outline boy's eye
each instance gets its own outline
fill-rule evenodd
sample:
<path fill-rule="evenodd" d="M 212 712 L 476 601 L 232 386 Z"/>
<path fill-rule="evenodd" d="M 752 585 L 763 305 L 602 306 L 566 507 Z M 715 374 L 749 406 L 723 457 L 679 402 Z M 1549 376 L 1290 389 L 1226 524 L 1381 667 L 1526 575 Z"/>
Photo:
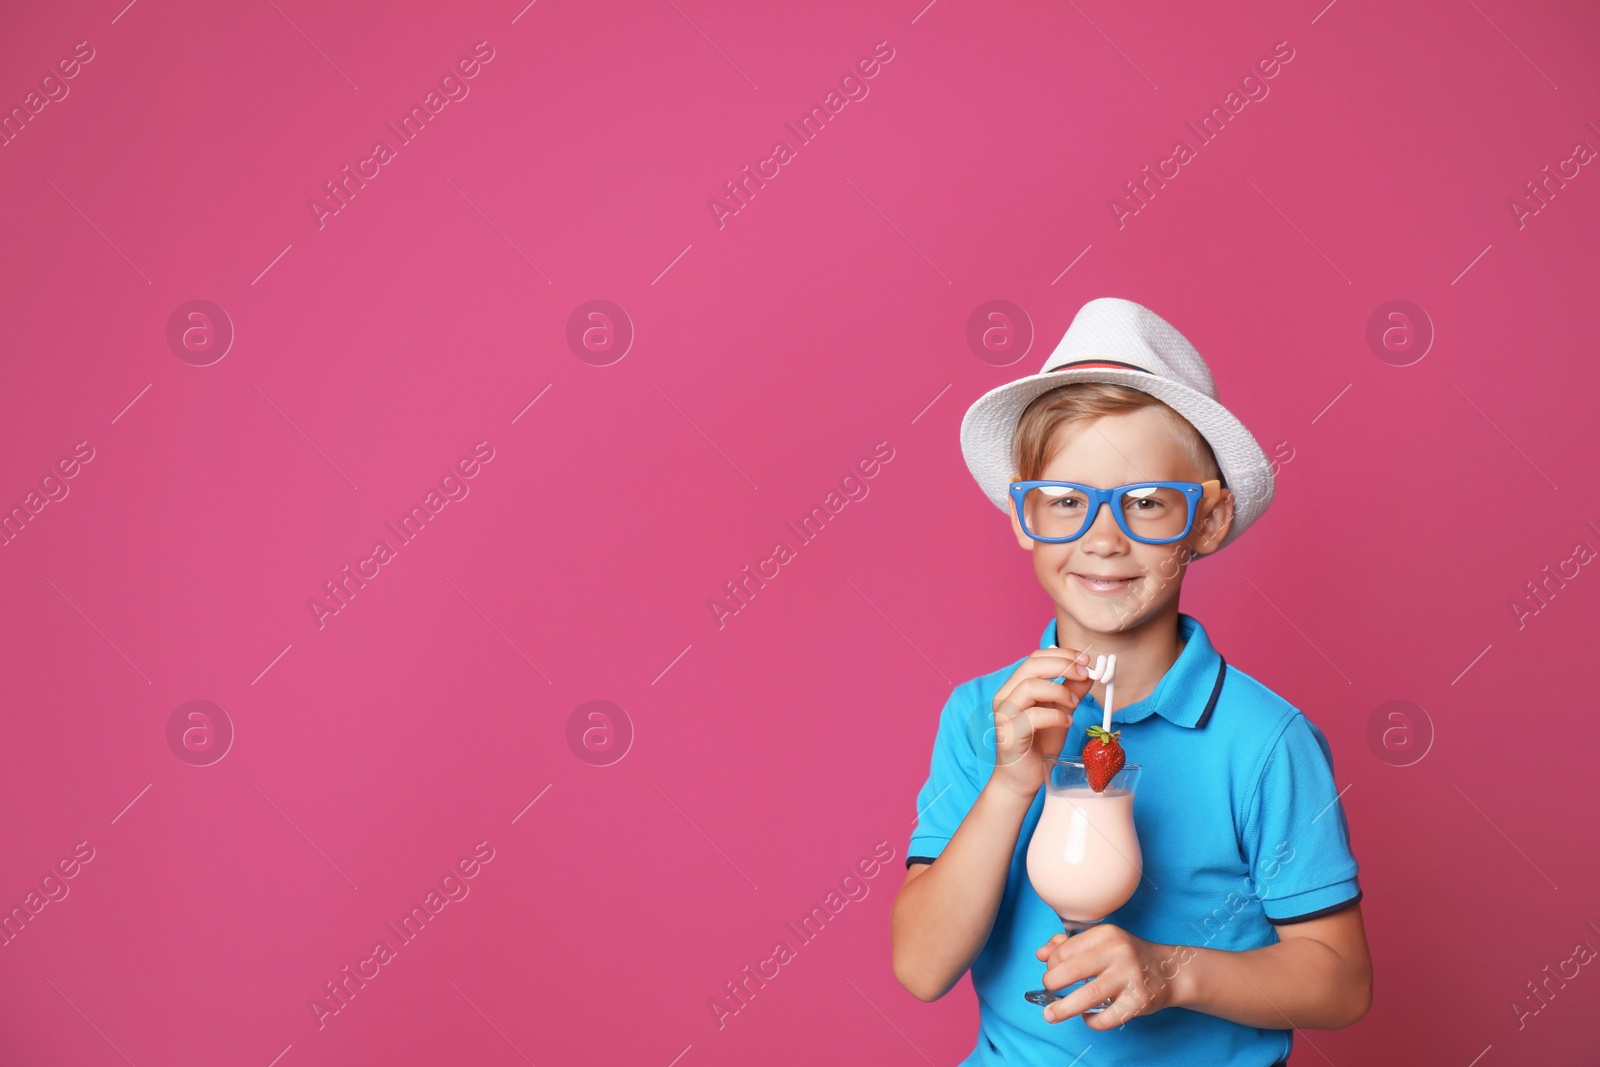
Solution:
<path fill-rule="evenodd" d="M 1124 507 L 1126 511 L 1136 511 L 1150 513 L 1165 507 L 1167 502 L 1162 499 L 1162 490 L 1158 487 L 1148 486 L 1130 490 L 1124 495 Z"/>
<path fill-rule="evenodd" d="M 1043 486 L 1033 491 L 1043 497 L 1049 507 L 1054 510 L 1070 510 L 1083 507 L 1086 503 L 1086 499 L 1080 491 L 1064 486 Z"/>

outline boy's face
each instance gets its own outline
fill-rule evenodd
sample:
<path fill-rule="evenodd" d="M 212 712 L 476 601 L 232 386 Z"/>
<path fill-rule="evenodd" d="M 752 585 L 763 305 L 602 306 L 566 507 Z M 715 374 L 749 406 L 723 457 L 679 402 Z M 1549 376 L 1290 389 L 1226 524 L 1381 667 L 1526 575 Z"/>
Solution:
<path fill-rule="evenodd" d="M 1226 488 L 1197 504 L 1192 529 L 1183 540 L 1157 546 L 1130 539 L 1117 523 L 1109 505 L 1101 507 L 1089 529 L 1070 543 L 1044 543 L 1026 536 L 1012 508 L 1011 522 L 1020 546 L 1032 553 L 1036 575 L 1059 609 L 1088 632 L 1109 633 L 1133 629 L 1142 622 L 1175 609 L 1187 561 L 1216 550 L 1232 525 L 1232 496 Z M 1147 407 L 1057 429 L 1058 450 L 1038 477 L 1043 480 L 1066 480 L 1104 489 L 1144 481 L 1203 481 L 1202 473 L 1194 469 L 1180 441 L 1157 409 Z M 1126 579 L 1113 585 L 1096 585 L 1090 578 Z"/>

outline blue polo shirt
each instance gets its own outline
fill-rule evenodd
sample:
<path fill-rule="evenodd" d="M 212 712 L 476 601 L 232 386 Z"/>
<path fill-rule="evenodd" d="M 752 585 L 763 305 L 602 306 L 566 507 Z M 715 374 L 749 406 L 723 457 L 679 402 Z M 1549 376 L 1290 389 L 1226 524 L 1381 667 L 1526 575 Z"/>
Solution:
<path fill-rule="evenodd" d="M 1150 942 L 1238 951 L 1276 943 L 1275 926 L 1320 917 L 1357 902 L 1361 895 L 1327 740 L 1302 713 L 1245 672 L 1225 663 L 1196 618 L 1178 614 L 1179 656 L 1148 697 L 1113 712 L 1129 760 L 1144 767 L 1133 810 L 1144 860 L 1144 877 L 1130 901 L 1106 920 Z M 1293 1031 L 1254 1028 L 1179 1007 L 1132 1018 L 1119 1029 L 1092 1032 L 1079 1017 L 1052 1024 L 1022 994 L 1042 986 L 1043 965 L 1034 952 L 1063 926 L 1032 888 L 1026 872 L 1027 847 L 1045 801 L 1042 788 L 1023 822 L 992 931 L 970 970 L 981 1013 L 976 1046 L 959 1066 L 1080 1063 L 1084 1067 L 1166 1064 L 1266 1067 L 1288 1060 Z M 956 686 L 942 711 L 933 748 L 930 774 L 917 799 L 920 819 L 909 841 L 908 864 L 935 862 L 969 810 L 995 767 L 992 699 L 1020 661 Z M 1081 752 L 1088 726 L 1101 723 L 1103 708 L 1091 694 L 1080 702 L 1062 752 Z M 1041 636 L 1041 649 L 1057 646 L 1057 627 L 1053 617 Z"/>

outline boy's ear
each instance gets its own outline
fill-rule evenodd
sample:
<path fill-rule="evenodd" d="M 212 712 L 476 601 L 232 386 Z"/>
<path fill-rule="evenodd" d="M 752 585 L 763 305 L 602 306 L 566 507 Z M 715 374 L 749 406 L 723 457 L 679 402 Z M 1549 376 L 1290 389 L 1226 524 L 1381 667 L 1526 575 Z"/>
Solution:
<path fill-rule="evenodd" d="M 1207 513 L 1197 521 L 1198 536 L 1194 544 L 1196 554 L 1205 555 L 1215 551 L 1231 529 L 1234 513 L 1232 491 L 1226 488 L 1220 488 L 1218 498 Z"/>
<path fill-rule="evenodd" d="M 1016 514 L 1014 506 L 1007 509 L 1011 525 L 1020 547 L 1031 552 L 1035 542 L 1024 532 Z"/>

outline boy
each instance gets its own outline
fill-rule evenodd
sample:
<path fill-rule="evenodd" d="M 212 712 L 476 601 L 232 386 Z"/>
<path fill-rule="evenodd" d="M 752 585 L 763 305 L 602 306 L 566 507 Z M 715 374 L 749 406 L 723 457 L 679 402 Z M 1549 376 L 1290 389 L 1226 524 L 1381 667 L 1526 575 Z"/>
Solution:
<path fill-rule="evenodd" d="M 956 687 L 943 709 L 892 922 L 895 976 L 924 1002 L 942 997 L 970 966 L 980 1009 L 979 1038 L 962 1065 L 1091 1063 L 1271 1066 L 1288 1062 L 1294 1028 L 1342 1028 L 1363 1017 L 1371 1001 L 1371 976 L 1354 861 L 1325 738 L 1298 710 L 1221 656 L 1198 621 L 1178 610 L 1186 563 L 1229 544 L 1267 509 L 1275 488 L 1270 463 L 1252 436 L 1220 403 L 1205 360 L 1171 325 L 1137 303 L 1104 297 L 1083 306 L 1041 372 L 989 391 L 968 410 L 960 431 L 967 464 L 990 500 L 1010 514 L 1012 529 L 1056 609 L 1036 652 Z M 1084 666 L 1100 655 L 1116 654 L 1114 723 L 1128 762 L 1144 767 L 1133 808 L 1145 873 L 1132 897 L 1102 923 L 1071 937 L 1028 882 L 1025 852 L 1042 809 L 1049 758 L 1078 759 L 1089 727 L 1101 724 L 1104 691 Z M 1043 967 L 1045 988 L 1068 994 L 1041 1010 L 1024 999 Z"/>

